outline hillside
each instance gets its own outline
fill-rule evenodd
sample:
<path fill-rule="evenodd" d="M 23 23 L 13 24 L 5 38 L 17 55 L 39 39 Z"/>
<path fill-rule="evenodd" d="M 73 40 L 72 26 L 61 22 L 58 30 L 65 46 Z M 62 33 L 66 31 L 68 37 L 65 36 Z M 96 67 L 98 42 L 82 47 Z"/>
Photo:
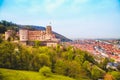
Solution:
<path fill-rule="evenodd" d="M 62 41 L 64 42 L 73 41 L 60 34 L 54 31 L 53 32 L 56 36 L 58 38 Z M 23 26 L 19 28 L 23 28 L 27 26 L 28 26 L 32 29 L 39 30 L 45 30 L 45 27 L 41 26 L 28 25 L 21 25 Z"/>
<path fill-rule="evenodd" d="M 54 31 L 53 32 L 56 36 L 58 38 L 62 41 L 64 42 L 73 41 L 60 34 Z M 19 28 L 23 28 L 27 26 L 28 26 L 32 29 L 39 30 L 45 30 L 45 27 L 41 26 L 28 25 L 21 25 L 23 26 Z"/>
<path fill-rule="evenodd" d="M 27 71 L 16 70 L 6 69 L 0 68 L 0 80 L 1 80 L 2 77 L 2 80 L 76 80 L 68 77 L 67 77 L 59 75 L 53 75 L 50 77 L 45 77 L 39 74 L 41 73 L 37 72 Z"/>
<path fill-rule="evenodd" d="M 24 28 L 36 30 L 45 30 L 45 27 L 41 26 L 31 25 L 23 25 L 17 24 L 3 20 L 0 22 L 0 33 L 4 33 L 4 31 L 8 29 L 13 29 L 17 31 L 22 28 Z M 67 38 L 64 36 L 54 31 L 53 32 L 56 36 L 58 38 L 62 41 L 64 42 L 73 41 L 71 40 L 68 38 Z M 4 27 L 4 28 L 3 29 L 3 27 Z M 5 29 L 5 28 L 6 28 L 7 29 Z"/>

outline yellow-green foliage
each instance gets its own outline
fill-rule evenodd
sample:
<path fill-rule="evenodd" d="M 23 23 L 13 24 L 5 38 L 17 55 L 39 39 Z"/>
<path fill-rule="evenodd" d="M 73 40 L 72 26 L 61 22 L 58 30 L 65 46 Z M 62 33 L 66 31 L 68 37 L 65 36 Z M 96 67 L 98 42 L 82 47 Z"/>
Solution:
<path fill-rule="evenodd" d="M 0 45 L 0 67 L 3 68 L 13 69 L 20 70 L 37 71 L 43 67 L 44 66 L 46 66 L 50 68 L 52 73 L 53 73 L 66 76 L 80 80 L 89 80 L 91 77 L 91 75 L 93 79 L 95 75 L 97 77 L 94 79 L 98 79 L 100 74 L 100 78 L 101 76 L 101 70 L 94 68 L 96 69 L 87 68 L 87 66 L 96 65 L 96 61 L 94 60 L 93 56 L 88 53 L 88 52 L 77 49 L 72 48 L 74 47 L 68 46 L 69 47 L 59 46 L 55 47 L 37 46 L 38 47 L 27 46 L 5 41 L 7 42 L 2 42 Z M 28 73 L 23 74 L 19 73 L 22 75 L 24 75 L 24 79 L 17 73 L 19 75 L 14 74 L 10 74 L 11 76 L 8 75 L 6 70 L 6 73 L 4 73 L 4 77 L 7 78 L 13 76 L 12 78 L 14 78 L 15 75 L 16 79 L 18 76 L 18 79 L 17 80 L 32 80 L 32 78 L 31 78 L 33 75 L 29 77 L 30 74 L 26 74 Z M 56 78 L 56 76 L 53 76 L 53 78 L 51 79 L 57 80 L 60 78 L 56 79 L 54 79 L 54 77 Z M 13 80 L 11 79 L 3 79 L 6 80 Z M 39 80 L 41 79 L 43 78 L 39 78 Z M 65 80 L 67 79 L 63 79 L 61 80 Z M 97 70 L 98 70 L 100 71 L 96 71 Z M 36 80 L 38 79 L 33 79 Z M 95 73 L 97 72 L 97 74 Z M 36 76 L 35 78 L 37 78 Z M 88 64 L 89 63 L 91 64 Z M 103 75 L 102 76 L 103 78 Z M 20 79 L 19 78 L 20 76 Z M 81 78 L 83 79 L 80 79 Z"/>
<path fill-rule="evenodd" d="M 47 67 L 48 66 L 43 66 L 39 71 L 40 74 L 47 77 L 51 77 L 52 75 L 51 68 Z"/>
<path fill-rule="evenodd" d="M 39 74 L 39 72 L 25 71 L 16 70 L 4 69 L 0 68 L 0 77 L 3 77 L 2 80 L 76 80 L 68 77 L 67 77 L 59 75 L 53 75 L 50 77 L 46 77 L 42 75 Z M 0 80 L 1 80 L 1 79 L 0 78 Z"/>

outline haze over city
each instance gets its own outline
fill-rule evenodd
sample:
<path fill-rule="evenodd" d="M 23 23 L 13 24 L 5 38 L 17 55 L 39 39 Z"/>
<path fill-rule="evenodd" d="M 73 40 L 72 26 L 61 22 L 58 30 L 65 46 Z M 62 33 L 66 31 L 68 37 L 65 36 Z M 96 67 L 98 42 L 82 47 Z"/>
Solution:
<path fill-rule="evenodd" d="M 47 26 L 51 21 L 52 28 L 53 26 L 53 31 L 55 31 L 67 37 L 72 39 L 79 38 L 120 38 L 120 0 L 0 0 L 0 20 L 4 20 L 11 21 L 18 24 L 29 25 Z"/>

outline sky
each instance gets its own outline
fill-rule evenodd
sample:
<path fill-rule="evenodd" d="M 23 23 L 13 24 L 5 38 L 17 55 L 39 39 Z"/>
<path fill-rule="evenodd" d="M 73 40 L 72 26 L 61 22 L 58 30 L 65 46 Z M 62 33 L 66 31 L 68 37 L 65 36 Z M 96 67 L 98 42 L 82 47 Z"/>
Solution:
<path fill-rule="evenodd" d="M 120 0 L 0 0 L 0 20 L 4 20 L 11 21 L 18 24 L 28 25 L 32 25 L 45 26 L 51 24 L 53 31 L 57 32 L 71 39 L 84 38 L 120 38 Z"/>

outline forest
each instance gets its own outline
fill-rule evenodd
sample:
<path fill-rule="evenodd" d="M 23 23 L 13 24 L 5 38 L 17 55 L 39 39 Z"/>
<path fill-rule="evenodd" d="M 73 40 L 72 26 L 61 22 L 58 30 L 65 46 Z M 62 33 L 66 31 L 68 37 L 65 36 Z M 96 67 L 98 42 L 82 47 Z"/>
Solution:
<path fill-rule="evenodd" d="M 119 80 L 120 78 L 120 72 L 118 71 L 114 71 L 110 69 L 109 70 L 105 68 L 105 65 L 111 60 L 106 59 L 106 58 L 100 63 L 99 63 L 95 61 L 93 56 L 89 53 L 85 51 L 83 51 L 79 49 L 75 49 L 75 48 L 71 46 L 59 45 L 57 47 L 53 47 L 39 46 L 37 44 L 34 46 L 27 46 L 16 43 L 11 42 L 7 41 L 2 41 L 0 44 L 0 67 L 3 68 L 19 70 L 35 71 L 38 72 L 44 67 L 46 67 L 48 68 L 45 68 L 45 72 L 43 69 L 43 72 L 45 76 L 48 75 L 49 77 L 49 73 L 49 72 L 55 74 L 67 76 L 73 78 L 77 80 L 79 80 L 84 79 L 89 80 L 93 79 L 91 80 L 103 79 L 107 80 L 109 76 L 111 78 L 110 80 Z M 48 74 L 46 74 L 46 72 L 47 70 Z M 112 75 L 110 76 L 108 75 Z"/>

